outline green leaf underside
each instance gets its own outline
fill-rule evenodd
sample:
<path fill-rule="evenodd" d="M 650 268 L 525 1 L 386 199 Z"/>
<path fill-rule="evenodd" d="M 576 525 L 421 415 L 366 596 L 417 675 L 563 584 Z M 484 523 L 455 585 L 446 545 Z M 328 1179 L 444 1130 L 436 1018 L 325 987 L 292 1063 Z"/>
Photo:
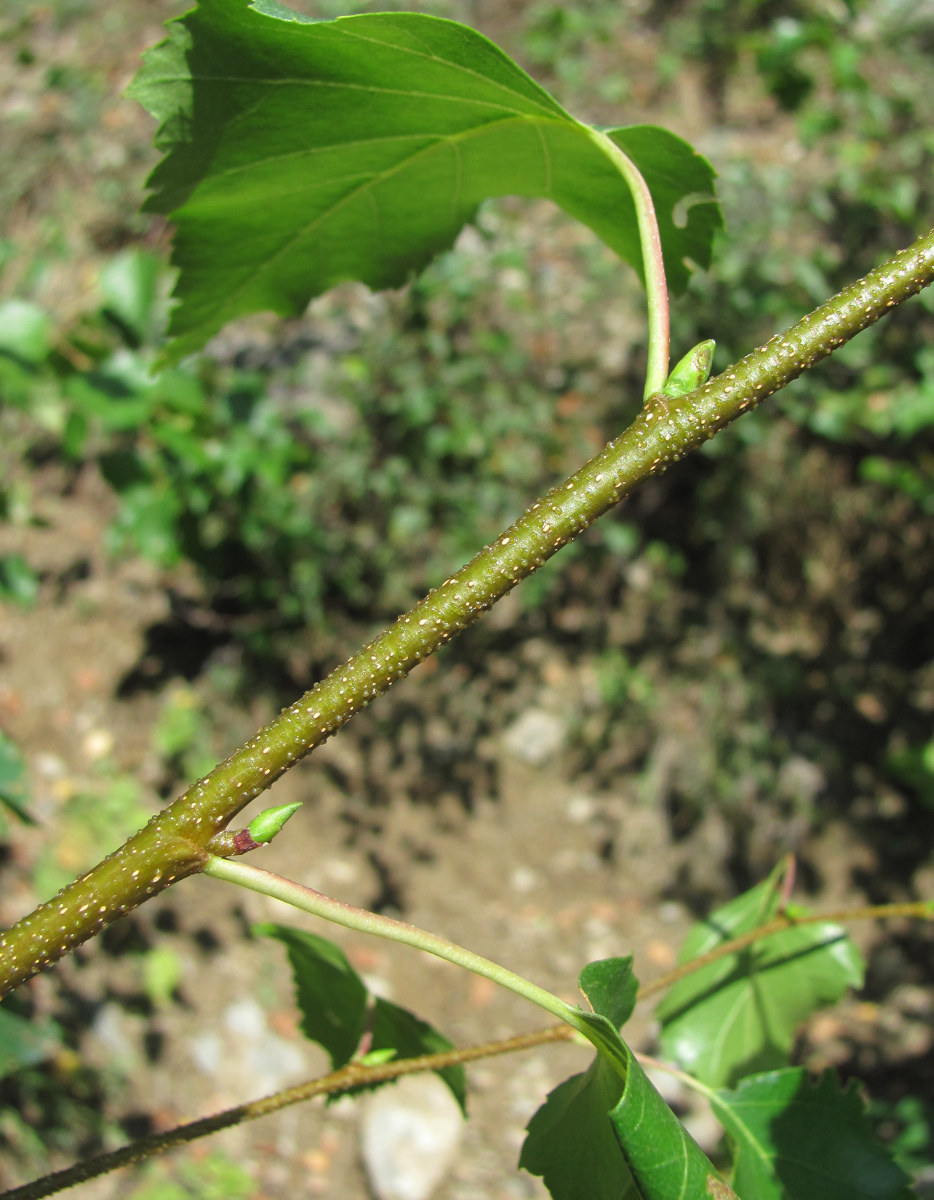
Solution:
<path fill-rule="evenodd" d="M 519 1162 L 519 1167 L 542 1178 L 553 1200 L 636 1200 L 641 1194 L 630 1172 L 608 1116 L 622 1097 L 623 1082 L 619 1074 L 602 1056 L 597 1056 L 587 1071 L 567 1079 L 551 1092 L 529 1123 Z"/>
<path fill-rule="evenodd" d="M 330 1057 L 333 1070 L 344 1066 L 357 1052 L 365 1032 L 371 1031 L 369 1053 L 392 1051 L 391 1058 L 409 1058 L 453 1049 L 452 1043 L 431 1026 L 407 1010 L 384 999 L 373 997 L 340 948 L 328 940 L 302 930 L 270 923 L 256 926 L 254 932 L 280 940 L 286 947 L 296 989 L 296 1002 L 302 1013 L 301 1028 L 305 1036 L 322 1046 Z M 436 1072 L 448 1086 L 462 1110 L 466 1112 L 466 1076 L 463 1067 L 452 1066 Z"/>
<path fill-rule="evenodd" d="M 531 1173 L 541 1176 L 554 1200 L 669 1200 L 673 1197 L 730 1199 L 731 1193 L 652 1084 L 606 1016 L 581 1013 L 581 1023 L 590 1029 L 599 1053 L 587 1072 L 572 1077 L 553 1090 L 530 1122 L 519 1165 Z M 622 958 L 590 965 L 580 977 L 604 975 L 594 993 L 609 980 L 609 963 L 620 977 Z M 601 973 L 589 970 L 594 967 L 607 969 Z"/>
<path fill-rule="evenodd" d="M 628 1166 L 638 1184 L 639 1194 L 649 1200 L 671 1200 L 676 1197 L 692 1200 L 710 1196 L 718 1200 L 730 1200 L 730 1190 L 719 1177 L 711 1164 L 649 1080 L 639 1063 L 631 1056 L 623 1098 L 609 1115 L 624 1153 Z M 752 1196 L 743 1200 L 758 1200 Z"/>
<path fill-rule="evenodd" d="M 813 1084 L 803 1069 L 795 1068 L 748 1077 L 733 1091 L 720 1091 L 711 1098 L 713 1109 L 732 1140 L 735 1152 L 733 1186 L 742 1200 L 910 1200 L 913 1194 L 907 1177 L 873 1135 L 855 1081 L 841 1091 L 834 1072 L 828 1071 Z"/>
<path fill-rule="evenodd" d="M 328 940 L 304 931 L 275 924 L 261 924 L 255 932 L 280 940 L 286 947 L 296 989 L 296 1002 L 302 1013 L 301 1028 L 305 1036 L 319 1044 L 329 1055 L 334 1070 L 349 1062 L 359 1045 L 366 1028 L 369 996 L 365 985 L 338 946 Z"/>
<path fill-rule="evenodd" d="M 841 927 L 823 922 L 791 929 L 765 938 L 740 953 L 728 956 L 696 971 L 672 987 L 658 1008 L 663 1053 L 706 1084 L 716 1087 L 734 1083 L 742 1076 L 788 1065 L 797 1027 L 817 1009 L 837 1001 L 848 989 L 862 984 L 863 966 L 858 950 Z M 780 895 L 769 881 L 740 896 L 693 928 L 686 939 L 680 961 L 688 961 L 715 948 L 723 942 L 759 926 L 778 911 Z"/>
<path fill-rule="evenodd" d="M 593 962 L 584 967 L 579 976 L 579 985 L 595 1012 L 606 1018 L 617 1030 L 629 1019 L 635 1006 L 639 984 L 632 971 L 632 956 L 622 958 L 613 958 Z"/>
<path fill-rule="evenodd" d="M 414 13 L 369 14 L 316 22 L 297 21 L 275 5 L 259 11 L 244 0 L 202 0 L 197 9 L 169 25 L 169 39 L 150 52 L 130 92 L 161 121 L 156 143 L 167 155 L 151 175 L 149 209 L 170 214 L 177 228 L 173 258 L 180 270 L 171 329 L 173 359 L 196 350 L 229 319 L 261 309 L 298 314 L 312 298 L 342 280 L 357 279 L 375 288 L 399 285 L 453 240 L 484 198 L 514 194 L 549 198 L 590 227 L 641 274 L 642 262 L 633 202 L 624 181 L 592 130 L 576 121 L 487 38 L 453 21 Z M 682 291 L 690 274 L 685 259 L 708 266 L 713 232 L 721 225 L 710 165 L 685 142 L 664 130 L 639 126 L 608 132 L 643 172 L 656 203 L 669 284 Z M 689 206 L 684 225 L 675 224 L 674 205 L 697 196 L 708 197 Z"/>
<path fill-rule="evenodd" d="M 380 997 L 375 1000 L 372 1018 L 372 1051 L 395 1049 L 397 1058 L 411 1058 L 453 1049 L 453 1044 L 431 1026 L 407 1010 Z M 460 1065 L 440 1069 L 437 1073 L 447 1085 L 466 1116 L 466 1072 Z"/>

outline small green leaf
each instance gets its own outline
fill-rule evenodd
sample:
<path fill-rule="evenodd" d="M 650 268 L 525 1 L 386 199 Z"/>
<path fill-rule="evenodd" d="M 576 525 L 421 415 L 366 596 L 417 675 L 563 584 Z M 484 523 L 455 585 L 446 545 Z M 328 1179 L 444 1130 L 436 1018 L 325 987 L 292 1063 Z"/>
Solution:
<path fill-rule="evenodd" d="M 590 963 L 580 972 L 579 985 L 595 1012 L 607 1018 L 617 1030 L 629 1019 L 635 1006 L 639 984 L 632 971 L 632 955 L 624 958 L 612 958 Z"/>
<path fill-rule="evenodd" d="M 133 248 L 117 254 L 101 270 L 100 285 L 105 311 L 121 328 L 129 343 L 139 347 L 154 331 L 154 311 L 159 273 L 163 266 L 158 256 Z"/>
<path fill-rule="evenodd" d="M 156 946 L 143 953 L 141 962 L 143 986 L 147 997 L 156 1006 L 164 1006 L 169 1004 L 184 976 L 184 964 L 176 951 L 167 946 Z"/>
<path fill-rule="evenodd" d="M 301 1027 L 304 1034 L 324 1048 L 331 1058 L 332 1067 L 336 1069 L 346 1064 L 357 1050 L 366 1027 L 368 1000 L 367 989 L 338 946 L 325 939 L 303 931 L 275 924 L 264 924 L 257 927 L 256 932 L 280 940 L 286 947 L 296 987 L 296 1001 L 302 1013 Z"/>
<path fill-rule="evenodd" d="M 6 352 L 27 363 L 38 364 L 45 360 L 50 352 L 52 329 L 51 320 L 43 310 L 33 303 L 17 299 L 11 299 L 0 304 L 0 352 Z"/>
<path fill-rule="evenodd" d="M 849 988 L 861 985 L 863 970 L 860 954 L 843 928 L 822 921 L 777 933 L 695 971 L 672 987 L 656 1011 L 662 1023 L 661 1042 L 664 1054 L 709 1086 L 727 1085 L 750 1073 L 788 1065 L 796 1029 L 814 1011 L 839 999 Z M 744 893 L 690 930 L 679 961 L 686 962 L 707 953 L 734 937 L 759 927 L 778 911 L 780 895 L 773 879 Z"/>
<path fill-rule="evenodd" d="M 407 1058 L 453 1050 L 453 1044 L 431 1026 L 409 1011 L 378 996 L 373 1006 L 371 1053 L 395 1050 L 395 1058 Z M 436 1072 L 447 1085 L 462 1110 L 466 1116 L 466 1074 L 463 1066 L 450 1066 Z"/>
<path fill-rule="evenodd" d="M 361 1056 L 358 1060 L 361 1065 L 368 1066 L 378 1066 L 394 1060 L 397 1056 L 395 1050 L 390 1048 L 372 1051 Z"/>
<path fill-rule="evenodd" d="M 16 554 L 0 555 L 0 603 L 6 601 L 13 602 L 24 608 L 31 608 L 35 605 L 38 595 L 40 579 L 37 573 L 22 555 Z"/>
<path fill-rule="evenodd" d="M 520 1167 L 541 1178 L 554 1200 L 636 1200 L 641 1197 L 608 1117 L 622 1095 L 623 1084 L 618 1072 L 599 1055 L 586 1072 L 567 1079 L 551 1092 L 529 1123 L 519 1162 Z"/>
<path fill-rule="evenodd" d="M 173 359 L 196 350 L 228 321 L 259 309 L 299 314 L 311 299 L 343 279 L 357 279 L 376 289 L 399 285 L 453 241 L 485 198 L 510 195 L 547 197 L 586 224 L 641 275 L 642 259 L 635 205 L 610 150 L 483 35 L 453 21 L 415 13 L 376 13 L 305 22 L 279 4 L 250 5 L 247 0 L 202 0 L 196 9 L 169 25 L 169 39 L 149 53 L 130 91 L 160 122 L 156 143 L 167 155 L 151 176 L 149 209 L 170 214 L 177 228 L 172 259 L 180 270 L 171 325 Z M 648 126 L 607 131 L 642 172 L 654 199 L 670 287 L 682 292 L 690 276 L 686 260 L 708 265 L 713 234 L 722 222 L 712 191 L 714 174 L 709 164 L 675 135 Z M 681 224 L 675 221 L 675 206 L 699 195 Z"/>
<path fill-rule="evenodd" d="M 710 1098 L 713 1108 L 735 1147 L 733 1186 L 744 1200 L 910 1200 L 913 1194 L 907 1176 L 893 1161 L 885 1148 L 874 1138 L 855 1080 L 842 1090 L 834 1072 L 828 1070 L 813 1084 L 803 1069 L 795 1068 L 745 1078 L 734 1091 L 719 1091 Z"/>

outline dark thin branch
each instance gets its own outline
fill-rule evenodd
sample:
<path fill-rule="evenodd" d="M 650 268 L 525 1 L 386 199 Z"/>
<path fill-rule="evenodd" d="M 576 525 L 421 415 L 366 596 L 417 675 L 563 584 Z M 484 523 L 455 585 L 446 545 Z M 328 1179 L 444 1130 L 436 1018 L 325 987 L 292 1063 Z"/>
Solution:
<path fill-rule="evenodd" d="M 143 1161 L 166 1151 L 248 1121 L 254 1120 L 320 1095 L 335 1095 L 351 1089 L 376 1085 L 410 1074 L 431 1070 L 435 1071 L 488 1057 L 522 1050 L 550 1042 L 564 1040 L 574 1032 L 564 1024 L 552 1028 L 495 1042 L 373 1065 L 353 1061 L 340 1069 L 308 1082 L 182 1125 L 163 1133 L 141 1138 L 115 1151 L 93 1156 L 65 1169 L 44 1176 L 30 1183 L 0 1193 L 0 1200 L 38 1200 L 122 1167 Z"/>

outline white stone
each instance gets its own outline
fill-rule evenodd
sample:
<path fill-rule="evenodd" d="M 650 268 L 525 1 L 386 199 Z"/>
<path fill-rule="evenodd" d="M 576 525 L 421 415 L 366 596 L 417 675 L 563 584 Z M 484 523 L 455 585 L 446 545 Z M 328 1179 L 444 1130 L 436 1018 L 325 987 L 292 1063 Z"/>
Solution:
<path fill-rule="evenodd" d="M 593 797 L 585 794 L 576 794 L 569 799 L 566 806 L 566 814 L 569 821 L 575 824 L 582 824 L 590 820 L 595 814 L 597 807 L 596 802 Z"/>
<path fill-rule="evenodd" d="M 564 722 L 560 716 L 539 708 L 525 710 L 509 727 L 504 734 L 504 745 L 511 755 L 533 766 L 541 765 L 560 751 L 564 743 L 566 730 Z"/>
<path fill-rule="evenodd" d="M 377 1200 L 428 1200 L 452 1166 L 461 1138 L 463 1123 L 461 1111 L 446 1085 L 434 1074 L 404 1076 L 394 1084 L 382 1088 L 366 1099 L 361 1120 L 361 1151 L 370 1185 Z"/>
<path fill-rule="evenodd" d="M 511 870 L 509 879 L 511 889 L 521 895 L 525 895 L 533 891 L 540 884 L 540 875 L 533 869 L 526 866 L 517 866 Z"/>

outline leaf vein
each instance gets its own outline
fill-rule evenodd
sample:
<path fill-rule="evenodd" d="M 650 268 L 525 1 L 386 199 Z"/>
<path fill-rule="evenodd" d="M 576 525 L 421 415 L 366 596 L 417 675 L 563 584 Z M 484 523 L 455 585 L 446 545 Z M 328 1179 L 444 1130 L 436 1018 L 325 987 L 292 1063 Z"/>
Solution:
<path fill-rule="evenodd" d="M 372 190 L 410 165 L 423 155 L 435 152 L 447 141 L 453 143 L 484 133 L 492 127 L 492 123 L 479 128 L 473 128 L 423 148 L 395 163 L 392 167 L 368 177 L 359 187 L 352 189 L 322 212 L 317 214 L 285 241 L 279 249 L 265 257 L 262 273 L 272 272 L 278 262 L 317 227 L 340 211 L 344 207 Z M 255 281 L 258 273 L 252 263 L 244 272 L 241 283 L 225 291 L 223 298 L 225 306 L 238 297 L 249 284 Z M 530 121 L 528 117 L 520 117 L 496 123 L 499 127 L 513 120 Z M 244 239 L 240 245 L 249 245 L 249 239 Z M 533 124 L 538 125 L 539 118 Z"/>
<path fill-rule="evenodd" d="M 428 50 L 420 51 L 394 44 L 392 50 L 421 57 L 442 65 L 451 70 L 457 71 L 466 76 L 480 81 L 487 86 L 491 84 L 501 89 L 509 95 L 514 96 L 526 103 L 531 103 L 542 112 L 554 116 L 554 108 L 539 101 L 532 100 L 525 94 L 503 83 L 462 64 L 454 62 Z M 354 31 L 341 30 L 346 36 L 385 47 L 385 42 Z"/>
<path fill-rule="evenodd" d="M 294 77 L 233 76 L 196 74 L 153 75 L 146 83 L 155 85 L 188 84 L 206 84 L 254 85 L 266 87 L 280 87 L 325 88 L 337 90 L 357 91 L 375 95 L 397 96 L 420 100 L 443 101 L 508 113 L 516 117 L 548 119 L 570 123 L 569 119 L 542 106 L 535 106 L 541 111 L 532 112 L 500 102 L 453 94 L 446 92 L 419 91 L 410 89 L 385 87 L 348 82 Z"/>

